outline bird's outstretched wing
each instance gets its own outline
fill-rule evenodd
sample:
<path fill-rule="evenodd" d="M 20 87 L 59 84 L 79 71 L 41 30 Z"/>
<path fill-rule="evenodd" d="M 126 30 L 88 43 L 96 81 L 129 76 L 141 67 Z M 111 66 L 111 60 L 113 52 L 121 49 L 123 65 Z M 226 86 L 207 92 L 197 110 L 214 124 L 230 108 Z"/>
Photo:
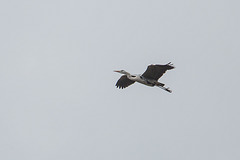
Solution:
<path fill-rule="evenodd" d="M 122 89 L 127 87 L 135 82 L 136 81 L 133 81 L 127 78 L 127 75 L 125 75 L 121 76 L 121 77 L 117 82 L 116 84 L 117 88 L 121 88 Z"/>
<path fill-rule="evenodd" d="M 142 75 L 144 77 L 148 79 L 152 79 L 157 80 L 168 70 L 170 70 L 174 68 L 175 68 L 171 62 L 165 65 L 149 65 L 147 69 Z"/>

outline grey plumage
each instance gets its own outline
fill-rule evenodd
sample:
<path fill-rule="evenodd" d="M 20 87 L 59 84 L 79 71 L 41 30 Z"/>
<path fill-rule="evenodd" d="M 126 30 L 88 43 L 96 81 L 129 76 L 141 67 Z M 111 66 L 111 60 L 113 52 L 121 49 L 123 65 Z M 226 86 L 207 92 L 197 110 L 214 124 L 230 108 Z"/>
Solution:
<path fill-rule="evenodd" d="M 158 79 L 168 70 L 174 69 L 175 67 L 170 63 L 169 63 L 165 65 L 158 65 L 160 64 L 154 65 L 149 65 L 146 70 L 142 75 L 132 75 L 129 73 L 123 70 L 118 71 L 114 71 L 116 72 L 124 74 L 117 82 L 116 84 L 117 88 L 121 88 L 122 89 L 127 87 L 134 83 L 135 81 L 146 85 L 149 86 L 157 86 L 169 92 L 171 92 L 172 91 L 168 89 L 170 88 L 165 88 L 164 86 L 165 84 L 158 82 Z"/>

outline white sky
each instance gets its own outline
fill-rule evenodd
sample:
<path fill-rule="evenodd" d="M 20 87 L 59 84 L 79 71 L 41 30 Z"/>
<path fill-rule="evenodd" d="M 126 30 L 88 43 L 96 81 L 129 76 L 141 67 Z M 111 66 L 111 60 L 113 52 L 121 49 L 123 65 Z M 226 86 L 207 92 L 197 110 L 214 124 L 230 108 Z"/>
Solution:
<path fill-rule="evenodd" d="M 7 160 L 118 160 L 228 160 L 240 160 L 240 131 L 239 84 L 240 80 L 239 71 L 240 65 L 239 61 L 240 13 L 239 8 L 240 2 L 236 0 L 203 0 L 199 1 L 185 0 L 156 1 L 152 0 L 123 0 L 119 1 L 101 0 L 91 0 L 87 1 L 77 0 L 43 0 L 39 1 L 27 0 L 0 1 L 1 22 L 0 29 L 0 140 L 0 159 Z M 123 90 L 116 89 L 114 85 L 121 75 L 112 71 L 116 69 L 124 69 L 131 73 L 143 73 L 148 65 L 153 63 L 164 64 L 171 61 L 177 68 L 166 73 L 160 80 L 173 90 L 172 95 L 158 88 L 152 88 L 139 84 L 135 84 Z"/>

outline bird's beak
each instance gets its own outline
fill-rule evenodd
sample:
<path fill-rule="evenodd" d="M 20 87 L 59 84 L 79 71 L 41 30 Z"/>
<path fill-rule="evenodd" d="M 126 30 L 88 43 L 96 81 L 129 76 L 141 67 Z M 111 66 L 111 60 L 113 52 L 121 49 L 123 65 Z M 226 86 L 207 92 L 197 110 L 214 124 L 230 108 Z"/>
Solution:
<path fill-rule="evenodd" d="M 120 71 L 118 70 L 114 70 L 114 72 L 116 72 L 120 73 Z"/>

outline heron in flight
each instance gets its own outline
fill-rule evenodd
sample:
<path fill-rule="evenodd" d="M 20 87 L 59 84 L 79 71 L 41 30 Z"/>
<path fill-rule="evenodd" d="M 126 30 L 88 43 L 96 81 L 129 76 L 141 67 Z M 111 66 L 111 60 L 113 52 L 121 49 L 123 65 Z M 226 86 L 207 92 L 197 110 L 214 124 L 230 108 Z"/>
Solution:
<path fill-rule="evenodd" d="M 174 69 L 175 68 L 171 62 L 167 63 L 169 64 L 163 65 L 150 65 L 148 66 L 146 71 L 142 74 L 135 74 L 133 75 L 129 73 L 124 70 L 116 70 L 113 72 L 117 72 L 123 74 L 117 82 L 116 85 L 117 88 L 122 89 L 127 87 L 136 82 L 138 82 L 148 86 L 156 86 L 161 88 L 171 93 L 172 91 L 168 88 L 164 87 L 165 85 L 165 84 L 158 82 L 158 79 L 168 70 Z"/>

